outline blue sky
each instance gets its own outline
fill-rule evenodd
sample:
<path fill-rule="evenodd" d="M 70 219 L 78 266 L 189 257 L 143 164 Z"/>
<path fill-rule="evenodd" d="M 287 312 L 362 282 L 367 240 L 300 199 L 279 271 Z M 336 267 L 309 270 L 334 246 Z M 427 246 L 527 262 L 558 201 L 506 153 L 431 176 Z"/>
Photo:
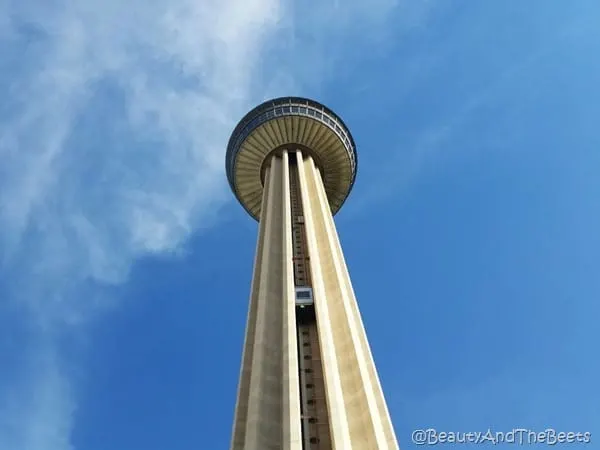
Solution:
<path fill-rule="evenodd" d="M 411 430 L 423 428 L 460 432 L 521 429 L 592 432 L 593 443 L 600 439 L 600 364 L 598 360 L 600 300 L 600 87 L 600 5 L 594 1 L 446 1 L 296 2 L 272 0 L 0 1 L 0 400 L 0 450 L 159 450 L 226 449 L 229 444 L 257 227 L 229 193 L 224 174 L 225 145 L 232 129 L 248 108 L 269 97 L 298 94 L 322 101 L 341 115 L 354 134 L 359 154 L 359 174 L 352 194 L 337 218 L 338 229 L 401 448 L 412 449 Z"/>

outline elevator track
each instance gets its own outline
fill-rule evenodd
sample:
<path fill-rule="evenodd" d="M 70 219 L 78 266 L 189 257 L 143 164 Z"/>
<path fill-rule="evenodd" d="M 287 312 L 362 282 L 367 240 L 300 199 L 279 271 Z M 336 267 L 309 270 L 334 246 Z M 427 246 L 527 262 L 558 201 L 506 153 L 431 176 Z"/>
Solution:
<path fill-rule="evenodd" d="M 303 445 L 303 450 L 332 450 L 322 363 L 314 304 L 296 306 L 296 321 L 298 348 L 299 372 Z M 298 167 L 295 154 L 290 154 L 290 182 L 293 252 L 294 282 L 297 288 L 313 287 L 310 275 L 310 259 L 306 239 L 305 221 L 303 212 L 298 172 Z"/>

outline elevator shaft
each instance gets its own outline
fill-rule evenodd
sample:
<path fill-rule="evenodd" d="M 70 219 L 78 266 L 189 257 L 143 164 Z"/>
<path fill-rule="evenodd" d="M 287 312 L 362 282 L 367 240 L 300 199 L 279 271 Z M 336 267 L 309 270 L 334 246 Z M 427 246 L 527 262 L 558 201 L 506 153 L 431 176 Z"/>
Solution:
<path fill-rule="evenodd" d="M 297 331 L 300 390 L 303 450 L 332 450 L 332 446 L 330 433 L 322 363 L 314 303 L 317 299 L 313 299 L 313 304 L 296 305 L 296 325 Z M 310 265 L 310 256 L 308 250 L 302 203 L 302 194 L 299 182 L 298 166 L 294 155 L 290 155 L 290 185 L 292 228 L 294 279 L 295 288 L 312 288 Z"/>

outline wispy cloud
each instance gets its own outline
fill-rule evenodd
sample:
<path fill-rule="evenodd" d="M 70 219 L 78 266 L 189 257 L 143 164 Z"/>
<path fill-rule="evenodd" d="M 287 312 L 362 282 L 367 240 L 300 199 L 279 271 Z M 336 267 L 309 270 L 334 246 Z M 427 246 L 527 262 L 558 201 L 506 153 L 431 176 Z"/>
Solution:
<path fill-rule="evenodd" d="M 173 248 L 206 210 L 207 202 L 220 199 L 222 154 L 232 118 L 249 99 L 249 83 L 264 38 L 276 28 L 281 6 L 270 0 L 250 2 L 129 2 L 126 6 L 114 1 L 97 7 L 93 2 L 61 2 L 49 11 L 17 11 L 14 20 L 22 42 L 38 39 L 30 56 L 37 61 L 21 61 L 32 66 L 25 77 L 5 89 L 17 106 L 16 113 L 2 124 L 2 218 L 5 264 L 11 263 L 23 235 L 45 221 L 46 228 L 39 238 L 56 243 L 57 237 L 89 247 L 82 255 L 75 252 L 51 253 L 52 258 L 79 258 L 81 274 L 102 281 L 118 281 L 110 259 L 127 259 L 140 253 Z M 100 132 L 121 131 L 115 136 L 95 136 L 103 145 L 100 153 L 86 142 L 77 141 L 77 127 L 95 105 L 94 91 L 108 85 L 123 99 L 122 123 L 110 123 L 110 117 L 94 117 L 109 123 Z M 132 131 L 139 138 L 128 147 L 119 144 L 118 140 Z M 96 204 L 82 208 L 85 193 L 103 191 L 93 197 Z M 67 188 L 84 187 L 84 195 L 75 195 Z M 94 167 L 82 174 L 87 159 L 93 159 Z M 35 252 L 47 243 L 39 241 Z M 120 236 L 117 243 L 109 236 Z"/>
<path fill-rule="evenodd" d="M 143 254 L 176 250 L 197 225 L 213 219 L 212 207 L 224 202 L 223 151 L 233 121 L 254 97 L 250 89 L 265 40 L 277 30 L 283 7 L 276 0 L 230 1 L 79 2 L 62 0 L 33 4 L 4 3 L 0 35 L 3 47 L 10 48 L 13 76 L 1 78 L 0 93 L 6 101 L 0 112 L 0 257 L 4 278 L 11 280 L 4 299 L 28 310 L 37 330 L 29 345 L 27 362 L 19 369 L 23 374 L 21 384 L 3 387 L 0 408 L 0 447 L 18 450 L 68 450 L 75 400 L 55 341 L 69 324 L 80 323 L 102 306 L 100 293 L 89 286 L 124 282 L 133 261 Z"/>
<path fill-rule="evenodd" d="M 101 287 L 126 281 L 132 262 L 145 254 L 177 251 L 191 232 L 214 221 L 219 207 L 228 197 L 223 171 L 224 146 L 234 123 L 249 105 L 269 95 L 279 95 L 298 86 L 299 81 L 327 68 L 327 57 L 334 55 L 329 38 L 353 27 L 359 17 L 363 25 L 380 23 L 394 3 L 385 1 L 371 8 L 345 7 L 336 27 L 331 26 L 336 3 L 315 3 L 319 10 L 303 16 L 302 28 L 310 26 L 318 41 L 305 40 L 295 35 L 300 29 L 292 3 L 275 0 L 137 0 L 21 2 L 9 0 L 0 4 L 0 45 L 7 50 L 0 65 L 0 159 L 0 277 L 11 282 L 0 283 L 3 300 L 27 312 L 35 330 L 27 347 L 19 384 L 0 387 L 0 447 L 21 450 L 69 450 L 76 400 L 56 341 L 74 324 L 81 324 L 115 299 L 102 295 Z M 291 61 L 264 71 L 265 60 L 284 55 L 281 45 L 295 47 L 311 73 L 291 70 Z M 310 64 L 320 58 L 323 64 Z"/>

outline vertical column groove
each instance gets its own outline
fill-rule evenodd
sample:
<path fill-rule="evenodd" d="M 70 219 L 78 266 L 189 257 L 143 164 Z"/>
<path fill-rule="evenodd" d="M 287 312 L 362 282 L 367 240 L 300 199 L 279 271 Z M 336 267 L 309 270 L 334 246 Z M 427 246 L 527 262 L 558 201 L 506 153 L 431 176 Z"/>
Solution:
<path fill-rule="evenodd" d="M 298 345 L 296 329 L 295 297 L 292 232 L 292 210 L 290 160 L 288 152 L 283 151 L 283 173 L 281 190 L 283 194 L 283 210 L 284 256 L 283 260 L 284 270 L 284 280 L 286 292 L 283 311 L 284 337 L 283 386 L 284 390 L 283 395 L 285 404 L 283 438 L 283 450 L 302 450 L 302 438 L 300 404 L 299 369 L 299 363 L 297 355 L 297 349 Z"/>
<path fill-rule="evenodd" d="M 326 397 L 319 337 L 313 303 L 297 305 L 296 310 L 298 353 L 300 366 L 299 378 L 302 414 L 302 431 L 305 450 L 332 450 L 331 436 Z M 305 215 L 302 204 L 302 193 L 298 180 L 298 167 L 295 156 L 290 164 L 290 183 L 293 225 L 292 230 L 294 245 L 295 284 L 305 292 L 312 287 L 310 258 L 306 240 Z"/>

